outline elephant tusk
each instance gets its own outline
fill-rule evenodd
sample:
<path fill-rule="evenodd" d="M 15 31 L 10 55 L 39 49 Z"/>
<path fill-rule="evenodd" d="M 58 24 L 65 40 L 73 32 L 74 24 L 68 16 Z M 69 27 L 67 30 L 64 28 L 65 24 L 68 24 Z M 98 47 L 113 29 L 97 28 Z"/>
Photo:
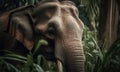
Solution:
<path fill-rule="evenodd" d="M 63 66 L 61 62 L 62 61 L 57 60 L 57 64 L 59 72 L 63 72 Z"/>

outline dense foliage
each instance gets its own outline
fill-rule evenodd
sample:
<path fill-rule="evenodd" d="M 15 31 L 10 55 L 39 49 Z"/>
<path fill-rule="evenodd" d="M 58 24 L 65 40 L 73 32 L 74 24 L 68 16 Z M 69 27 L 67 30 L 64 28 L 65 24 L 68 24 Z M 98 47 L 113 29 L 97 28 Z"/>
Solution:
<path fill-rule="evenodd" d="M 116 72 L 120 71 L 120 39 L 116 40 L 111 47 L 107 50 L 101 50 L 98 45 L 98 41 L 96 37 L 96 33 L 94 31 L 90 31 L 88 27 L 85 27 L 83 35 L 83 46 L 85 54 L 86 61 L 85 62 L 85 72 Z"/>
<path fill-rule="evenodd" d="M 5 55 L 0 57 L 0 71 L 4 72 L 8 71 L 6 72 L 56 72 L 58 71 L 56 63 L 52 62 L 54 63 L 51 62 L 51 63 L 49 66 L 45 58 L 44 57 L 44 56 L 38 54 L 36 57 L 37 50 L 38 52 L 41 45 L 45 45 L 48 43 L 44 40 L 40 40 L 36 46 L 35 50 L 32 52 L 30 50 L 29 55 L 28 53 L 26 57 L 24 56 L 19 55 L 9 51 L 3 51 L 7 53 Z"/>

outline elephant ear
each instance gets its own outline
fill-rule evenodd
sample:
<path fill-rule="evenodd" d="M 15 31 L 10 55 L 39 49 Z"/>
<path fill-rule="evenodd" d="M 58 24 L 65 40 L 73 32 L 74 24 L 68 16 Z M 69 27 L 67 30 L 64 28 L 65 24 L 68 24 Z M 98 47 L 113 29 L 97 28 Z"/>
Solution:
<path fill-rule="evenodd" d="M 10 35 L 14 37 L 20 42 L 29 50 L 31 50 L 31 48 L 32 48 L 34 44 L 33 37 L 34 37 L 33 34 L 34 36 L 33 31 L 33 24 L 31 16 L 31 14 L 33 10 L 33 7 L 35 6 L 29 5 L 31 6 L 27 6 L 15 9 L 5 13 L 0 16 L 0 24 L 1 28 L 0 29 L 1 31 L 5 31 L 10 34 Z"/>
<path fill-rule="evenodd" d="M 6 12 L 0 15 L 0 31 L 6 31 L 7 29 L 9 18 L 9 16 L 11 12 Z"/>

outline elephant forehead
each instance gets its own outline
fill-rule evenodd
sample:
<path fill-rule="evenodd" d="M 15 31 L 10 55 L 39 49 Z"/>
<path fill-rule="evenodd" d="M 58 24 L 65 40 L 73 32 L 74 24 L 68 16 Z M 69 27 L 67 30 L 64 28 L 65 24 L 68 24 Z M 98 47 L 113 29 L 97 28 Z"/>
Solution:
<path fill-rule="evenodd" d="M 52 22 L 56 21 L 54 22 L 58 22 L 60 18 L 61 19 L 63 19 L 62 21 L 64 22 L 64 20 L 63 18 L 63 17 L 68 15 L 71 16 L 76 19 L 76 20 L 73 20 L 76 21 L 77 19 L 78 22 L 78 18 L 76 18 L 78 14 L 78 11 L 76 7 L 72 4 L 71 3 L 71 2 L 64 1 L 62 2 L 46 2 L 42 4 L 43 3 L 41 3 L 35 7 L 35 9 L 32 15 L 34 19 L 36 24 L 44 24 L 48 23 L 52 21 Z M 69 19 L 68 23 L 70 21 Z"/>
<path fill-rule="evenodd" d="M 43 8 L 49 6 L 75 6 L 75 4 L 71 1 L 61 1 L 63 2 L 55 1 L 44 1 L 46 2 L 42 1 L 37 5 L 35 5 L 39 8 Z"/>
<path fill-rule="evenodd" d="M 79 18 L 78 15 L 78 11 L 74 4 L 71 4 L 73 3 L 68 1 L 65 1 L 61 2 L 47 2 L 43 3 L 45 2 L 39 4 L 36 6 L 32 16 L 33 16 L 34 19 L 36 24 L 38 24 L 47 25 L 51 23 L 51 22 L 58 25 L 60 27 L 58 28 L 73 29 L 71 30 L 78 29 L 76 30 L 80 29 L 82 32 L 83 26 L 82 22 Z M 65 27 L 62 27 L 63 26 Z"/>
<path fill-rule="evenodd" d="M 55 15 L 58 15 L 59 13 L 64 11 L 64 13 L 69 13 L 70 11 L 72 12 L 72 10 L 76 10 L 77 11 L 77 8 L 74 6 L 74 4 L 71 4 L 71 2 L 69 3 L 69 1 L 67 2 L 66 0 L 65 2 L 45 2 L 45 3 L 40 3 L 40 4 L 36 5 L 35 9 L 33 14 L 33 16 L 39 16 L 40 14 L 42 17 L 44 15 L 48 16 L 48 17 L 55 16 Z M 44 14 L 41 13 L 44 12 Z M 75 11 L 73 11 L 74 13 Z M 62 14 L 62 13 L 61 13 Z M 41 14 L 42 14 L 42 15 Z"/>

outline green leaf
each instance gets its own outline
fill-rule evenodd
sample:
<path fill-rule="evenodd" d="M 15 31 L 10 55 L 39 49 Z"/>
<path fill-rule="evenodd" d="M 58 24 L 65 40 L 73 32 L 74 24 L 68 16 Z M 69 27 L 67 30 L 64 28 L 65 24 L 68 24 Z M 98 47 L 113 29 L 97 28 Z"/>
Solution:
<path fill-rule="evenodd" d="M 27 60 L 27 58 L 23 56 L 16 54 L 11 53 L 9 54 L 4 55 L 6 56 L 13 57 L 25 60 Z"/>
<path fill-rule="evenodd" d="M 48 42 L 44 40 L 39 40 L 37 44 L 33 53 L 33 55 L 38 51 L 41 45 L 48 45 Z"/>
<path fill-rule="evenodd" d="M 8 56 L 2 58 L 4 59 L 17 61 L 24 63 L 26 63 L 26 61 L 21 59 L 12 57 L 6 57 Z"/>
<path fill-rule="evenodd" d="M 36 64 L 34 64 L 35 69 L 36 67 L 37 72 L 44 72 L 42 68 L 38 65 Z"/>

